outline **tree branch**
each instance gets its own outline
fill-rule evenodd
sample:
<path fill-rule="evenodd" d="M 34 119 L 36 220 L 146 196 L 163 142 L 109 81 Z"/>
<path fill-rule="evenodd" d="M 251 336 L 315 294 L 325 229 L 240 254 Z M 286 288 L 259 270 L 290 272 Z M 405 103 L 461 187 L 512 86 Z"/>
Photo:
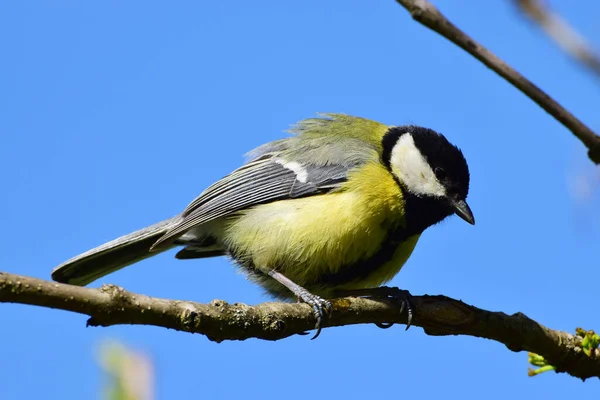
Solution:
<path fill-rule="evenodd" d="M 539 0 L 512 0 L 516 7 L 533 22 L 538 24 L 542 29 L 555 43 L 576 60 L 582 63 L 594 74 L 596 78 L 600 78 L 600 58 L 589 43 L 557 13 L 552 11 L 545 3 Z"/>
<path fill-rule="evenodd" d="M 166 300 L 128 292 L 114 285 L 105 285 L 98 289 L 93 289 L 57 283 L 29 277 L 0 272 L 0 302 L 28 304 L 64 310 L 89 315 L 87 326 L 107 326 L 127 324 L 158 326 L 186 332 L 203 334 L 213 341 L 254 339 L 277 340 L 313 329 L 315 322 L 312 308 L 305 304 L 277 303 L 265 303 L 255 306 L 214 300 L 209 304 L 201 304 L 189 301 Z M 422 327 L 428 335 L 466 335 L 494 340 L 504 344 L 512 351 L 530 351 L 541 355 L 560 372 L 566 372 L 578 378 L 600 377 L 600 350 L 595 348 L 590 358 L 581 351 L 581 338 L 565 332 L 549 329 L 520 313 L 509 315 L 499 312 L 487 311 L 444 296 L 413 296 L 414 314 L 413 325 Z M 333 312 L 325 324 L 329 327 L 358 324 L 391 322 L 406 324 L 406 313 L 401 314 L 398 306 L 389 300 L 377 300 L 347 297 L 332 300 Z"/>
<path fill-rule="evenodd" d="M 473 56 L 506 80 L 530 98 L 552 116 L 571 131 L 588 149 L 588 156 L 596 164 L 600 164 L 600 137 L 592 130 L 534 84 L 502 60 L 496 56 L 453 24 L 434 6 L 426 0 L 395 0 L 402 6 L 407 9 L 415 20 L 446 38 Z"/>

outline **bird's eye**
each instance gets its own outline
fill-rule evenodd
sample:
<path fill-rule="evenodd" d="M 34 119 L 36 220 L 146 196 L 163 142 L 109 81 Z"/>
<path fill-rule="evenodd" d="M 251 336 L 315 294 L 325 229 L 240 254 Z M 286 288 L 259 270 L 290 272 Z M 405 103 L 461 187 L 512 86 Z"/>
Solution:
<path fill-rule="evenodd" d="M 436 167 L 434 170 L 435 175 L 438 180 L 442 180 L 446 177 L 446 173 L 445 170 L 439 167 Z"/>

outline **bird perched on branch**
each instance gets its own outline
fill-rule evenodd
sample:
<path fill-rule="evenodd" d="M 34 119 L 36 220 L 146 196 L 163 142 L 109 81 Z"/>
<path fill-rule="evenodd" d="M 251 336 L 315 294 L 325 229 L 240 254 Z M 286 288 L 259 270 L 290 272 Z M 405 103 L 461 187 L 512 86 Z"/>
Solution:
<path fill-rule="evenodd" d="M 394 277 L 409 257 L 423 231 L 454 213 L 474 225 L 474 217 L 466 202 L 469 186 L 469 170 L 462 152 L 438 132 L 419 126 L 387 126 L 374 121 L 342 114 L 323 114 L 318 117 L 301 121 L 292 130 L 293 136 L 262 145 L 250 152 L 247 163 L 204 190 L 180 215 L 121 237 L 68 260 L 53 270 L 52 277 L 56 281 L 83 286 L 119 269 L 175 247 L 181 248 L 175 257 L 179 259 L 194 259 L 227 255 L 270 294 L 281 299 L 300 299 L 313 307 L 318 335 L 325 315 L 331 311 L 331 304 L 326 299 L 346 291 L 354 293 L 379 287 Z"/>

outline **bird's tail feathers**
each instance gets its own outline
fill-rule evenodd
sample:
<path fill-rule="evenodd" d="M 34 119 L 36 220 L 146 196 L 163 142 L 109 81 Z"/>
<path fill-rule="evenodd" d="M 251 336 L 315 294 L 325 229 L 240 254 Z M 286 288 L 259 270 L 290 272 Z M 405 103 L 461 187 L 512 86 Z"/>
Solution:
<path fill-rule="evenodd" d="M 156 251 L 149 251 L 153 244 L 171 227 L 181 218 L 177 216 L 158 223 L 118 238 L 77 256 L 56 267 L 52 273 L 52 279 L 59 282 L 82 286 L 86 285 L 108 274 L 174 247 L 175 245 L 163 247 Z"/>

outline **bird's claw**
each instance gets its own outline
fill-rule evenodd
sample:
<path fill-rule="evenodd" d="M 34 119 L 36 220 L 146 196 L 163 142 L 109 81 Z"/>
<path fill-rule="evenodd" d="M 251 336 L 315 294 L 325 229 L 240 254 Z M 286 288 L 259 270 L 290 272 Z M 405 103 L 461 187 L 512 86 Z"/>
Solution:
<path fill-rule="evenodd" d="M 320 335 L 323 325 L 325 318 L 330 316 L 332 312 L 332 304 L 328 301 L 307 291 L 304 291 L 299 294 L 299 300 L 309 305 L 313 308 L 313 312 L 316 319 L 315 330 L 316 328 L 316 334 L 310 339 L 312 340 L 316 339 Z"/>
<path fill-rule="evenodd" d="M 407 319 L 406 330 L 410 328 L 412 322 L 413 316 L 413 306 L 410 301 L 412 297 L 409 291 L 397 288 L 398 287 L 380 287 L 381 295 L 393 300 L 399 303 L 400 311 L 400 315 L 406 310 L 407 315 Z M 387 329 L 394 325 L 394 323 L 377 323 L 376 325 L 383 329 Z"/>
<path fill-rule="evenodd" d="M 395 324 L 393 323 L 375 323 L 376 326 L 382 329 L 387 329 L 393 326 Z"/>
<path fill-rule="evenodd" d="M 384 299 L 391 300 L 399 306 L 400 314 L 402 314 L 406 309 L 407 315 L 407 323 L 406 330 L 408 330 L 411 325 L 413 317 L 413 310 L 414 308 L 411 302 L 412 296 L 409 291 L 393 287 L 381 286 L 383 287 L 354 289 L 347 290 L 347 289 L 335 291 L 335 295 L 342 297 L 345 296 L 364 297 L 376 299 Z M 383 329 L 387 329 L 394 325 L 394 323 L 375 323 L 376 326 Z"/>

